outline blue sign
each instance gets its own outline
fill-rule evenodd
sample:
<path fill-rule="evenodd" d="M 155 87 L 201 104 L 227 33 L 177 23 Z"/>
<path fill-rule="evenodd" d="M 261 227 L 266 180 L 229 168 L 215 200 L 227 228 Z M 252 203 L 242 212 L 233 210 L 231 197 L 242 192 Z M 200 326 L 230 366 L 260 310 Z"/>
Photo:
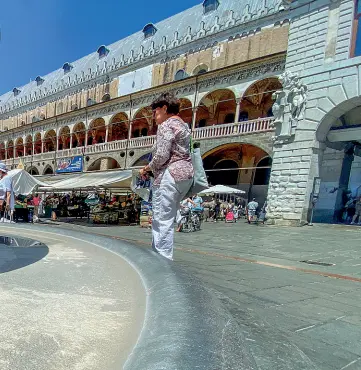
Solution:
<path fill-rule="evenodd" d="M 74 156 L 76 157 L 69 158 L 65 158 L 58 160 L 56 171 L 56 173 L 67 173 L 78 172 L 82 172 L 83 168 L 83 157 L 81 156 Z"/>

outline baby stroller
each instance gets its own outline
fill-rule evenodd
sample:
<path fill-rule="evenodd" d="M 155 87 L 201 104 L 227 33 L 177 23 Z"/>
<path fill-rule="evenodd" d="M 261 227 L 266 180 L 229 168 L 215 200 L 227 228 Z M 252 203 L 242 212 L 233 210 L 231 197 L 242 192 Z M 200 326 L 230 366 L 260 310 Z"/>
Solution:
<path fill-rule="evenodd" d="M 225 223 L 235 223 L 236 221 L 236 219 L 234 213 L 232 209 L 228 209 L 226 213 L 225 219 Z"/>

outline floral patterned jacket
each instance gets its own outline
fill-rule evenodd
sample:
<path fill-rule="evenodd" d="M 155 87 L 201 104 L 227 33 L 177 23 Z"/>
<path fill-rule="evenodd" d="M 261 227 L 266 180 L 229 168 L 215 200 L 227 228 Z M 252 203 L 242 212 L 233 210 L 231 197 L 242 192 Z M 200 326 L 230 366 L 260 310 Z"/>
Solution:
<path fill-rule="evenodd" d="M 192 179 L 193 177 L 193 167 L 191 159 L 190 147 L 191 133 L 186 123 L 184 123 L 182 119 L 177 117 L 171 117 L 160 125 L 159 124 L 157 135 L 156 142 L 153 148 L 153 158 L 149 165 L 155 177 L 153 185 L 160 185 L 164 172 L 168 169 L 170 173 L 176 182 Z"/>

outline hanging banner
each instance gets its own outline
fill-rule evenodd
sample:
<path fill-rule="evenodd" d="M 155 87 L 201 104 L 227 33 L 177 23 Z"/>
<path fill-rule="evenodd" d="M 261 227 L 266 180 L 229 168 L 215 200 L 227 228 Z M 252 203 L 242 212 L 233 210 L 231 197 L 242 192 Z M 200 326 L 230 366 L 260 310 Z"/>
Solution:
<path fill-rule="evenodd" d="M 74 156 L 76 157 L 68 158 L 63 158 L 59 160 L 58 160 L 57 164 L 56 173 L 67 173 L 78 172 L 82 172 L 83 168 L 83 157 L 81 156 Z"/>

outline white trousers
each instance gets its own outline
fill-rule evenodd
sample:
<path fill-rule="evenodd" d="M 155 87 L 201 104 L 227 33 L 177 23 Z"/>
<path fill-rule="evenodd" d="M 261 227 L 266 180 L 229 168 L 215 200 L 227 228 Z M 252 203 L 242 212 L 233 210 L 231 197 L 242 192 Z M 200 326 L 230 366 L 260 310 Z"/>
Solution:
<path fill-rule="evenodd" d="M 152 204 L 153 213 L 152 217 L 152 248 L 161 255 L 173 261 L 174 228 L 174 220 L 177 214 L 177 210 L 179 209 L 181 200 L 185 197 L 192 183 L 192 180 L 188 180 L 180 182 L 175 182 L 175 181 L 167 169 L 163 176 L 160 185 L 153 187 Z"/>

